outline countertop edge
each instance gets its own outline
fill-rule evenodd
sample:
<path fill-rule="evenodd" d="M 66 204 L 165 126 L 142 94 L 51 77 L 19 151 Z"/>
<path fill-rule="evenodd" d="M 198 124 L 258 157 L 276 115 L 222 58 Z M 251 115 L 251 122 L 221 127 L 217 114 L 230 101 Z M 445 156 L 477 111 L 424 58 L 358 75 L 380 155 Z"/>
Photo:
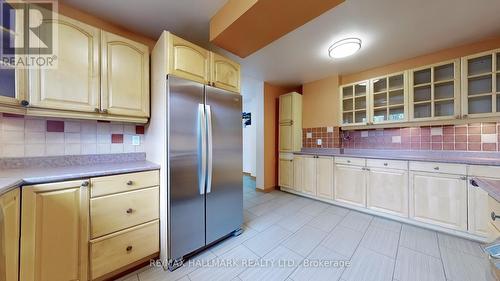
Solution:
<path fill-rule="evenodd" d="M 51 176 L 29 176 L 21 178 L 11 177 L 0 178 L 0 196 L 1 196 L 17 188 L 27 185 L 42 184 L 63 181 L 75 180 L 93 177 L 98 177 L 129 173 L 159 170 L 161 165 L 147 161 L 141 161 L 139 162 L 134 162 L 126 163 L 133 165 L 134 163 L 139 165 L 136 167 L 129 167 L 113 168 L 96 171 L 89 171 L 78 173 L 70 173 Z M 105 163 L 108 164 L 117 164 L 115 163 Z"/>

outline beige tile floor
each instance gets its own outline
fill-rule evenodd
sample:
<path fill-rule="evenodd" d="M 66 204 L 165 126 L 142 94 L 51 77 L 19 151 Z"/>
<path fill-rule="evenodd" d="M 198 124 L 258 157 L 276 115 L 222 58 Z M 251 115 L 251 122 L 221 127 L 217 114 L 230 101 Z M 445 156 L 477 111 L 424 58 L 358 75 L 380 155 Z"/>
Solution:
<path fill-rule="evenodd" d="M 204 260 L 205 264 L 195 263 L 187 264 L 173 272 L 166 272 L 159 268 L 144 268 L 121 279 L 123 281 L 160 281 L 179 280 L 183 281 L 212 280 L 282 280 L 291 281 L 314 280 L 370 281 L 385 280 L 405 281 L 448 280 L 486 281 L 495 280 L 489 270 L 488 262 L 478 243 L 429 230 L 365 214 L 279 191 L 268 193 L 256 192 L 252 180 L 246 177 L 244 192 L 244 234 L 230 238 L 205 251 L 192 260 L 199 262 Z M 326 264 L 311 266 L 315 262 L 333 262 L 337 261 L 350 262 L 349 266 L 333 266 Z M 225 261 L 238 261 L 237 265 L 212 266 Z M 255 261 L 261 261 L 257 267 Z"/>

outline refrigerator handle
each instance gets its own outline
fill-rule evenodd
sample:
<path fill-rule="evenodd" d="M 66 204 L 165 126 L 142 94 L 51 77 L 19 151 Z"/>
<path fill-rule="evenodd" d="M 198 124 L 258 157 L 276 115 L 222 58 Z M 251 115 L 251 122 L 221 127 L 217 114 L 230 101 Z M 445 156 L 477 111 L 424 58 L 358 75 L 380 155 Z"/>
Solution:
<path fill-rule="evenodd" d="M 198 163 L 199 177 L 199 191 L 200 195 L 205 194 L 206 172 L 206 165 L 207 161 L 206 156 L 206 120 L 204 104 L 199 104 L 198 109 L 198 134 L 199 132 L 198 139 L 198 147 L 199 155 L 202 154 L 198 161 L 201 161 Z"/>
<path fill-rule="evenodd" d="M 212 130 L 212 118 L 211 109 L 210 105 L 205 105 L 206 110 L 207 128 L 207 153 L 208 157 L 207 166 L 207 175 L 206 179 L 207 185 L 207 193 L 211 192 L 212 177 L 213 163 L 213 159 L 212 154 L 213 147 L 212 142 L 213 144 L 212 137 L 213 139 Z"/>

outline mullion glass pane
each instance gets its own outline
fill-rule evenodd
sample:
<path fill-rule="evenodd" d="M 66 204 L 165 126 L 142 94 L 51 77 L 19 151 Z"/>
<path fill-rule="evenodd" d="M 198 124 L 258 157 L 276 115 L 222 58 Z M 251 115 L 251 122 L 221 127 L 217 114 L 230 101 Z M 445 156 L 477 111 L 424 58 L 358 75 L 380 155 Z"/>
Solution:
<path fill-rule="evenodd" d="M 366 111 L 358 111 L 356 112 L 355 113 L 355 123 L 366 123 Z"/>
<path fill-rule="evenodd" d="M 492 112 L 492 98 L 491 94 L 486 96 L 474 97 L 469 98 L 468 103 L 468 113 L 470 114 L 483 113 L 488 113 Z"/>
<path fill-rule="evenodd" d="M 434 82 L 436 82 L 453 79 L 454 77 L 454 65 L 455 64 L 452 63 L 448 64 L 440 66 L 434 68 Z"/>
<path fill-rule="evenodd" d="M 480 94 L 491 93 L 492 91 L 492 76 L 490 75 L 485 75 L 487 76 L 482 76 L 468 79 L 468 95 L 476 95 Z"/>
<path fill-rule="evenodd" d="M 342 91 L 343 97 L 344 99 L 347 98 L 353 97 L 353 87 L 351 86 L 347 87 L 344 87 Z"/>
<path fill-rule="evenodd" d="M 11 98 L 15 98 L 15 70 L 12 68 L 6 68 L 6 66 L 2 66 L 2 68 L 0 68 L 0 96 Z"/>
<path fill-rule="evenodd" d="M 414 118 L 422 118 L 431 117 L 431 103 L 430 102 L 428 103 L 414 105 Z"/>
<path fill-rule="evenodd" d="M 353 99 L 345 99 L 347 100 L 343 100 L 343 111 L 352 111 L 353 109 Z"/>
<path fill-rule="evenodd" d="M 390 90 L 403 88 L 404 84 L 404 78 L 403 74 L 398 75 L 389 77 L 389 88 Z"/>
<path fill-rule="evenodd" d="M 484 56 L 468 60 L 468 74 L 469 76 L 482 74 L 485 73 L 490 73 L 492 70 L 492 57 L 491 55 L 487 55 L 485 56 Z"/>
<path fill-rule="evenodd" d="M 400 107 L 393 107 L 389 109 L 389 115 L 388 119 L 391 120 L 397 121 L 404 120 L 405 116 L 404 115 L 404 107 L 402 106 Z"/>
<path fill-rule="evenodd" d="M 431 99 L 431 87 L 429 86 L 425 86 L 421 87 L 418 87 L 414 88 L 414 100 L 415 102 L 426 101 L 430 101 Z"/>
<path fill-rule="evenodd" d="M 430 69 L 425 69 L 414 72 L 414 85 L 417 85 L 431 82 L 431 69 L 429 68 Z"/>
<path fill-rule="evenodd" d="M 387 109 L 385 108 L 381 109 L 374 110 L 373 122 L 382 122 L 387 120 Z"/>
<path fill-rule="evenodd" d="M 386 91 L 387 89 L 387 80 L 386 78 L 383 78 L 376 81 L 373 83 L 373 92 L 377 93 L 379 92 Z"/>
<path fill-rule="evenodd" d="M 450 116 L 454 115 L 454 100 L 448 100 L 444 101 L 440 101 L 435 103 L 435 107 L 434 114 L 436 117 L 445 116 Z"/>
<path fill-rule="evenodd" d="M 453 98 L 454 96 L 454 82 L 448 82 L 446 83 L 438 84 L 434 86 L 434 99 L 437 100 L 442 99 Z"/>
<path fill-rule="evenodd" d="M 389 92 L 389 105 L 394 105 L 403 104 L 404 102 L 404 90 L 395 90 L 397 91 L 393 91 Z"/>

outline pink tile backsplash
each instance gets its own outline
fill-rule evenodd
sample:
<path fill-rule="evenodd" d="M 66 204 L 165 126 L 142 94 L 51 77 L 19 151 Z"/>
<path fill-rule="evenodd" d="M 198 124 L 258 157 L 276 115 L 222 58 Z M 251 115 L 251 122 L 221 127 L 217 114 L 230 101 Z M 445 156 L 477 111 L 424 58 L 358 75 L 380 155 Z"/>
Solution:
<path fill-rule="evenodd" d="M 41 118 L 11 114 L 0 113 L 0 157 L 26 157 L 47 156 L 93 154 L 123 153 L 126 152 L 143 152 L 144 132 L 144 126 L 137 126 L 133 124 L 128 124 L 109 122 L 103 122 L 80 120 L 71 120 L 48 118 Z M 139 146 L 132 146 L 132 137 L 140 135 L 141 141 Z M 142 127 L 142 129 L 137 130 L 137 127 Z"/>
<path fill-rule="evenodd" d="M 341 143 L 341 147 L 348 148 L 390 149 L 417 150 L 446 150 L 469 151 L 500 151 L 500 123 L 488 122 L 484 123 L 474 123 L 463 125 L 432 126 L 404 128 L 393 128 L 370 130 L 342 131 L 339 133 L 345 137 L 340 139 Z M 402 138 L 393 138 L 398 135 Z"/>

